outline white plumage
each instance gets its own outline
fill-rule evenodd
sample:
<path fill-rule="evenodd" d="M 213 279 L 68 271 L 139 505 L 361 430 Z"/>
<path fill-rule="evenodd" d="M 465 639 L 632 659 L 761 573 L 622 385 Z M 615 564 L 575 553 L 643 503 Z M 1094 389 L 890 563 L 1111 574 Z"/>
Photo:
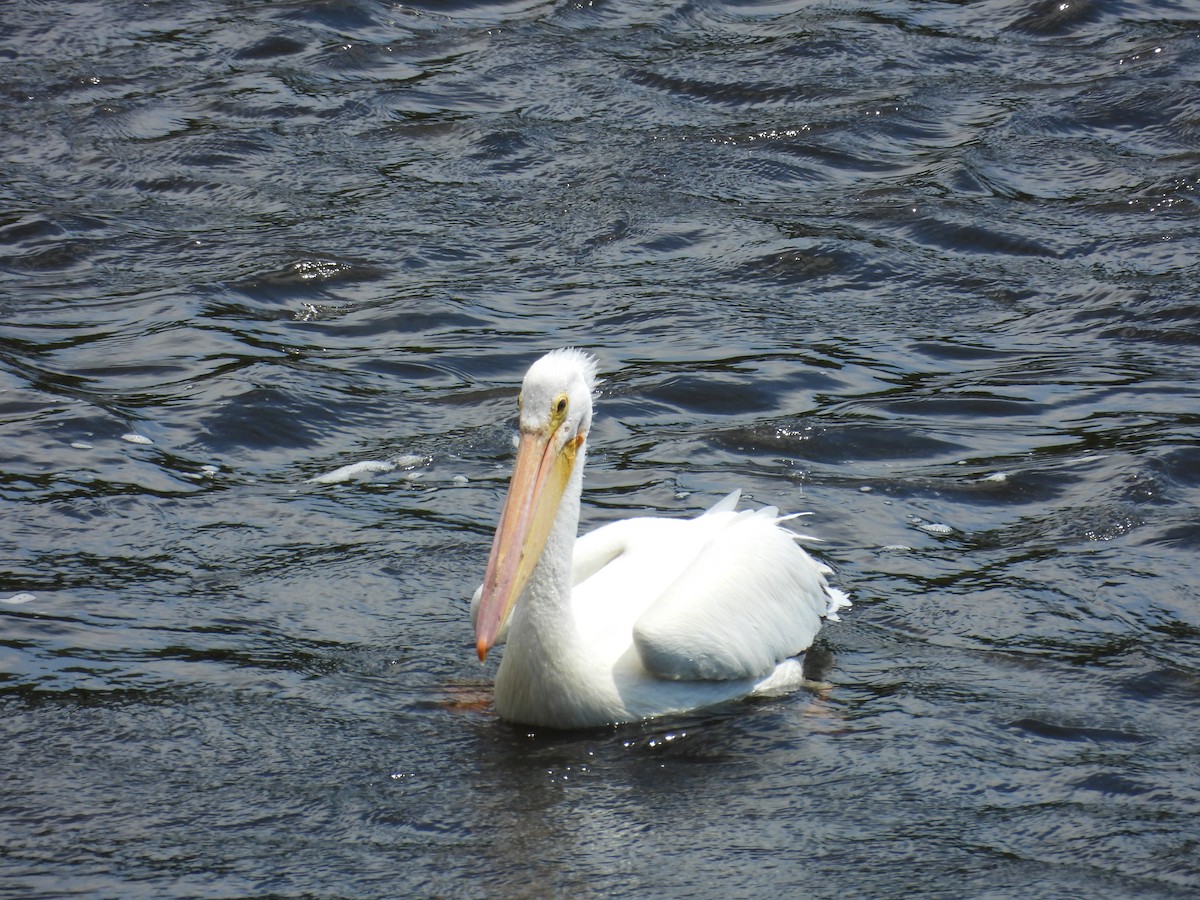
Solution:
<path fill-rule="evenodd" d="M 471 605 L 480 657 L 496 643 L 507 641 L 495 684 L 495 706 L 501 718 L 518 723 L 567 728 L 618 723 L 692 709 L 755 693 L 784 691 L 799 685 L 801 666 L 793 657 L 810 646 L 823 621 L 850 604 L 844 594 L 825 583 L 830 570 L 814 561 L 796 542 L 799 536 L 784 528 L 776 508 L 736 512 L 740 492 L 734 492 L 705 513 L 693 519 L 635 518 L 609 524 L 576 540 L 595 361 L 579 350 L 558 350 L 533 364 L 523 381 L 517 461 L 484 580 Z"/>

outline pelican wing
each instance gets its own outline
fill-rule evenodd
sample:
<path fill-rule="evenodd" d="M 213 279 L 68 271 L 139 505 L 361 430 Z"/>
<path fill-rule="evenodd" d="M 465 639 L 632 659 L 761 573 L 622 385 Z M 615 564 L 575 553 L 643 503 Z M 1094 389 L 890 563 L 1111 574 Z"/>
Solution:
<path fill-rule="evenodd" d="M 845 598 L 829 589 L 824 576 L 831 570 L 819 564 L 795 543 L 796 535 L 780 527 L 776 509 L 731 514 L 728 525 L 709 538 L 695 558 L 648 609 L 637 619 L 633 631 L 634 642 L 646 669 L 660 678 L 676 680 L 729 680 L 767 675 L 782 660 L 806 650 L 821 627 L 821 618 L 843 604 Z"/>

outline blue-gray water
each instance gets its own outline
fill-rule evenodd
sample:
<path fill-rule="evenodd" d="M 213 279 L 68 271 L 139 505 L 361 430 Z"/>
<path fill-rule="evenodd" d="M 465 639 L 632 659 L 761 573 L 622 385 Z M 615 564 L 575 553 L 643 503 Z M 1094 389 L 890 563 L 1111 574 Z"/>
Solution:
<path fill-rule="evenodd" d="M 0 896 L 23 897 L 779 896 L 1170 897 L 1200 890 L 1200 13 L 1190 2 L 817 2 L 750 0 L 547 2 L 16 2 L 0 15 Z M 467 615 L 504 488 L 518 379 L 541 351 L 571 343 L 596 350 L 604 373 L 585 496 L 584 527 L 635 513 L 693 514 L 737 486 L 758 502 L 800 510 L 856 607 L 823 635 L 812 660 L 832 688 L 637 726 L 562 735 L 504 726 L 486 705 L 495 663 L 477 664 Z M 348 462 L 402 458 L 396 470 L 342 485 L 305 483 Z"/>

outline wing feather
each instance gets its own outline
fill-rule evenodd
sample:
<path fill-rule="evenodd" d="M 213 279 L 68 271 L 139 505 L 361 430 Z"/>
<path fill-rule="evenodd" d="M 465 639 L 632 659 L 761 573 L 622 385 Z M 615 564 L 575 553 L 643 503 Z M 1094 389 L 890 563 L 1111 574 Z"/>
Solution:
<path fill-rule="evenodd" d="M 632 634 L 644 667 L 660 678 L 679 680 L 726 680 L 766 675 L 782 660 L 808 649 L 819 630 L 822 617 L 844 604 L 844 595 L 830 593 L 825 577 L 831 570 L 815 561 L 795 543 L 795 535 L 778 526 L 776 510 L 769 509 L 732 515 L 728 525 L 707 541 L 694 561 L 638 619 Z"/>

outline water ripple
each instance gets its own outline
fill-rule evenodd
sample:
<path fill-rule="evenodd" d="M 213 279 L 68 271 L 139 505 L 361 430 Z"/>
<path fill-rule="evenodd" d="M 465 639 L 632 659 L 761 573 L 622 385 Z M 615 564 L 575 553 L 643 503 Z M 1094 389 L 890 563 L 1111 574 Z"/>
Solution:
<path fill-rule="evenodd" d="M 1200 629 L 1194 559 L 1200 545 L 1197 366 L 1197 13 L 1181 3 L 813 4 L 807 0 L 341 3 L 143 5 L 22 4 L 0 36 L 0 424 L 6 452 L 0 471 L 0 720 L 9 754 L 0 881 L 23 896 L 316 895 L 591 893 L 893 895 L 990 894 L 1175 896 L 1200 884 L 1195 851 L 1200 778 L 1193 748 Z M 569 343 L 596 350 L 603 375 L 590 443 L 584 527 L 637 513 L 694 514 L 738 486 L 749 502 L 797 510 L 856 605 L 806 661 L 829 688 L 604 732 L 554 735 L 503 726 L 488 707 L 493 672 L 475 663 L 467 615 L 511 465 L 515 384 L 536 354 Z"/>

